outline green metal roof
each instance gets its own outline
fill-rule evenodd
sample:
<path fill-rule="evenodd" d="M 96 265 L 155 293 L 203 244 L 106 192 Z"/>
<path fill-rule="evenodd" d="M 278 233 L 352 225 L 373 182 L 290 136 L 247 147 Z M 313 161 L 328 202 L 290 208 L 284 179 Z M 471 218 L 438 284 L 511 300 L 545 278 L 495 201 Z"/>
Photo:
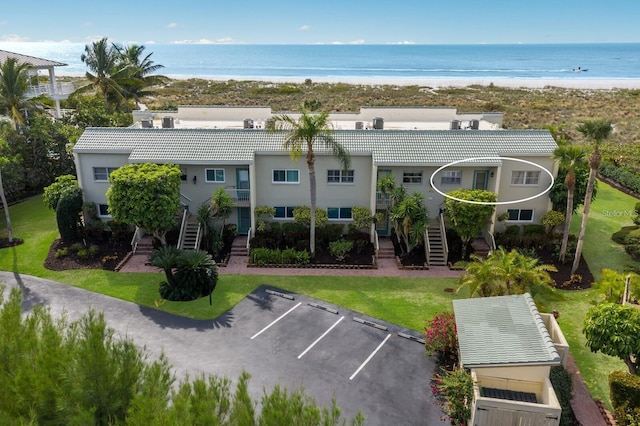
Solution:
<path fill-rule="evenodd" d="M 334 137 L 353 155 L 371 155 L 377 165 L 443 165 L 450 162 L 475 157 L 498 156 L 550 156 L 557 145 L 548 131 L 537 130 L 515 131 L 499 130 L 493 131 L 449 130 L 337 130 Z M 253 162 L 255 153 L 281 152 L 285 133 L 270 133 L 261 129 L 203 129 L 87 128 L 74 147 L 75 153 L 130 153 L 130 162 L 172 162 L 184 164 Z M 329 154 L 319 142 L 314 148 L 318 155 Z M 501 163 L 497 160 L 479 160 L 474 163 Z"/>
<path fill-rule="evenodd" d="M 461 364 L 466 368 L 497 366 L 538 365 L 557 365 L 561 363 L 561 359 L 531 296 L 527 293 L 520 295 L 464 299 L 453 301 L 460 351 Z"/>

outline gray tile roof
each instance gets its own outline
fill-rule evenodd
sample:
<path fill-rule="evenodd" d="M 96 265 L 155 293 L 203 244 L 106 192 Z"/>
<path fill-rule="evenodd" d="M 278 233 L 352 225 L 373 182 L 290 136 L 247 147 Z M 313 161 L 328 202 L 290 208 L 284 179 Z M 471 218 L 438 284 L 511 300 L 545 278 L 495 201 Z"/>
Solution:
<path fill-rule="evenodd" d="M 528 131 L 410 130 L 406 131 L 384 130 L 340 130 L 335 132 L 335 138 L 353 155 L 371 155 L 377 165 L 443 165 L 449 162 L 474 157 L 499 156 L 550 156 L 557 145 L 548 131 Z M 238 162 L 253 162 L 254 153 L 282 152 L 283 133 L 270 133 L 264 130 L 207 129 L 87 128 L 75 146 L 74 153 L 130 153 L 130 162 L 174 162 L 184 164 Z M 328 154 L 319 142 L 314 148 L 318 154 Z M 476 163 L 499 163 L 499 160 L 480 160 Z"/>
<path fill-rule="evenodd" d="M 560 357 L 531 296 L 527 293 L 523 295 L 462 299 L 453 301 L 460 351 L 460 359 L 463 366 L 467 368 L 494 366 L 527 365 L 556 365 L 561 363 Z"/>
<path fill-rule="evenodd" d="M 0 50 L 0 63 L 4 63 L 8 58 L 14 58 L 20 63 L 28 63 L 34 68 L 45 68 L 53 66 L 66 66 L 67 64 L 59 62 L 49 60 L 7 51 Z"/>

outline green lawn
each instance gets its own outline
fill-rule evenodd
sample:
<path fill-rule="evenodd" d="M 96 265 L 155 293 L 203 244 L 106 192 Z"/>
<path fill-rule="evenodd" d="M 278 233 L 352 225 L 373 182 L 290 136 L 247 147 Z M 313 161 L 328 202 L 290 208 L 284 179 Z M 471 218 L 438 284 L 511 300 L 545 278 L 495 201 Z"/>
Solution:
<path fill-rule="evenodd" d="M 191 302 L 165 302 L 158 309 L 177 314 L 202 319 L 215 318 L 236 304 L 259 285 L 266 284 L 319 299 L 420 332 L 426 321 L 436 313 L 452 309 L 453 294 L 443 291 L 448 287 L 455 287 L 454 279 L 354 277 L 332 277 L 227 275 L 221 274 L 212 307 L 206 298 Z M 158 282 L 163 278 L 163 274 L 132 274 L 95 270 L 49 271 L 42 266 L 51 242 L 58 236 L 54 213 L 46 209 L 39 196 L 10 207 L 14 237 L 24 239 L 25 243 L 17 247 L 0 250 L 0 270 L 12 271 L 54 280 L 152 307 L 159 301 Z M 632 261 L 622 248 L 611 240 L 611 234 L 633 222 L 626 212 L 632 210 L 636 200 L 600 182 L 598 196 L 592 205 L 583 254 L 597 279 L 600 275 L 600 270 L 605 267 L 622 270 L 626 264 L 640 264 Z M 561 293 L 560 297 L 541 301 L 547 310 L 557 309 L 561 313 L 560 324 L 571 346 L 572 353 L 592 394 L 609 403 L 607 377 L 610 371 L 626 368 L 619 359 L 591 353 L 584 345 L 584 338 L 581 331 L 583 319 L 593 297 L 593 290 Z M 581 217 L 577 213 L 572 223 L 572 232 L 577 234 Z M 4 232 L 4 214 L 0 219 L 0 232 Z"/>

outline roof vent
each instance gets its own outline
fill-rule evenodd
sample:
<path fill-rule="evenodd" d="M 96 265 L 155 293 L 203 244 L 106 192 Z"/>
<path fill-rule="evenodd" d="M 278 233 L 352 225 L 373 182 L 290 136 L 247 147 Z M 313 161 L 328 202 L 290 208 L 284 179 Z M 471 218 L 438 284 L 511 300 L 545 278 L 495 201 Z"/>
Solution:
<path fill-rule="evenodd" d="M 469 125 L 470 129 L 474 130 L 478 130 L 479 128 L 479 120 L 475 119 L 474 120 L 470 120 Z"/>
<path fill-rule="evenodd" d="M 141 122 L 141 127 L 144 128 L 153 128 L 153 120 L 151 119 L 142 119 Z"/>
<path fill-rule="evenodd" d="M 363 128 L 363 123 L 362 121 L 359 121 L 355 122 L 355 129 L 358 130 L 362 130 Z"/>
<path fill-rule="evenodd" d="M 244 119 L 244 129 L 253 129 L 254 127 L 254 121 L 251 119 Z"/>
<path fill-rule="evenodd" d="M 452 120 L 450 124 L 450 130 L 459 130 L 461 127 L 461 121 L 459 120 Z"/>
<path fill-rule="evenodd" d="M 170 116 L 166 116 L 162 118 L 162 128 L 174 128 L 174 118 Z"/>
<path fill-rule="evenodd" d="M 373 129 L 380 130 L 382 130 L 384 127 L 384 119 L 380 117 L 375 117 L 373 120 Z"/>

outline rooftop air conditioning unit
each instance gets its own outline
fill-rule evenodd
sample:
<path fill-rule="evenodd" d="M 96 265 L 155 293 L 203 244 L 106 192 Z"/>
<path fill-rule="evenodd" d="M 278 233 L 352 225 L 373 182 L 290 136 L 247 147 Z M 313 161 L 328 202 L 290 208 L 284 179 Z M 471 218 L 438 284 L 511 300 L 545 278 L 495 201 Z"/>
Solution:
<path fill-rule="evenodd" d="M 254 127 L 254 121 L 251 119 L 244 119 L 244 129 L 253 129 Z"/>
<path fill-rule="evenodd" d="M 475 120 L 470 120 L 469 125 L 470 129 L 474 130 L 478 130 L 479 128 L 479 120 L 473 119 Z"/>
<path fill-rule="evenodd" d="M 174 118 L 170 116 L 167 116 L 162 118 L 162 128 L 174 128 Z"/>
<path fill-rule="evenodd" d="M 153 128 L 153 120 L 151 119 L 142 119 L 141 122 L 141 127 L 144 128 Z"/>
<path fill-rule="evenodd" d="M 361 121 L 357 121 L 355 124 L 355 129 L 358 130 L 362 130 L 363 128 L 363 122 Z"/>
<path fill-rule="evenodd" d="M 459 120 L 452 120 L 450 126 L 450 130 L 459 130 L 461 127 L 461 121 Z"/>
<path fill-rule="evenodd" d="M 373 119 L 373 129 L 380 130 L 382 130 L 384 127 L 384 119 L 380 117 L 377 117 Z"/>

